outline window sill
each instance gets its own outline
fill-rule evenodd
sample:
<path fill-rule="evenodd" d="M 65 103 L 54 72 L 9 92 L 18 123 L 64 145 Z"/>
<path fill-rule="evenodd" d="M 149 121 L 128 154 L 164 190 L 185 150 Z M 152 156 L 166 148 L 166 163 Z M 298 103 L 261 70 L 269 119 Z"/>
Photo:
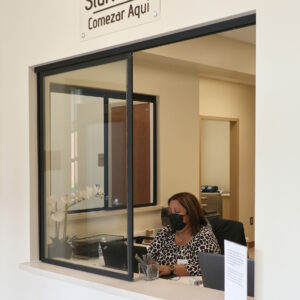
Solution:
<path fill-rule="evenodd" d="M 115 210 L 107 211 L 109 210 L 94 211 L 83 213 L 69 214 L 68 217 L 69 220 L 76 220 L 98 218 L 115 216 L 122 215 L 126 215 L 127 213 L 127 209 L 118 209 L 120 210 Z M 155 205 L 157 206 L 152 206 L 140 207 L 134 208 L 134 214 L 144 213 L 149 212 L 159 211 L 161 210 L 163 206 L 159 205 Z"/>
<path fill-rule="evenodd" d="M 20 268 L 35 275 L 63 281 L 87 288 L 93 289 L 105 293 L 129 299 L 147 299 L 151 300 L 162 299 L 193 299 L 224 300 L 224 292 L 205 288 L 198 286 L 189 285 L 173 280 L 160 279 L 153 281 L 136 280 L 132 282 L 121 280 L 99 275 L 76 270 L 70 269 L 37 261 L 20 264 Z"/>

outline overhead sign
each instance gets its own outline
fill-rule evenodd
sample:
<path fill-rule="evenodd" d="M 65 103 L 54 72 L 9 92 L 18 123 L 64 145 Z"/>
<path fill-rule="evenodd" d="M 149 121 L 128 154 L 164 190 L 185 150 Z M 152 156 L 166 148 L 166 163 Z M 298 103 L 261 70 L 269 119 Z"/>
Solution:
<path fill-rule="evenodd" d="M 101 35 L 106 34 L 147 23 L 158 20 L 160 16 L 160 0 L 81 0 L 80 14 L 81 16 L 81 39 L 84 40 L 90 39 Z"/>

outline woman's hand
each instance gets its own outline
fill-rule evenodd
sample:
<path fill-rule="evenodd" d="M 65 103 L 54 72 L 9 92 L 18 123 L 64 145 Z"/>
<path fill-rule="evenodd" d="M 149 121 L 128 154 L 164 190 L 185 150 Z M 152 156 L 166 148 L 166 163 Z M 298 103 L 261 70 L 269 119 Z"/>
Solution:
<path fill-rule="evenodd" d="M 159 268 L 159 276 L 169 275 L 170 274 L 170 270 L 168 265 L 160 265 Z"/>
<path fill-rule="evenodd" d="M 176 264 L 178 265 L 174 265 L 174 275 L 179 276 L 190 276 L 190 275 L 187 271 L 185 267 L 185 265 L 180 265 Z M 159 270 L 159 275 L 160 277 L 165 275 L 169 275 L 171 273 L 169 265 L 160 265 Z"/>

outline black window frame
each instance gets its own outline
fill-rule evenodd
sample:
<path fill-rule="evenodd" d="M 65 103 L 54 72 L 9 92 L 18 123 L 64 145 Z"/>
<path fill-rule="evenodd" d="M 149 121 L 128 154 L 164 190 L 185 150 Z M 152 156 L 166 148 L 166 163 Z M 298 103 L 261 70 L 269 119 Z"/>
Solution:
<path fill-rule="evenodd" d="M 71 94 L 70 93 L 75 90 L 80 91 L 80 95 L 89 96 L 102 97 L 104 100 L 104 138 L 105 142 L 104 157 L 105 168 L 104 185 L 104 194 L 108 196 L 108 150 L 107 146 L 108 134 L 108 104 L 109 98 L 112 98 L 126 101 L 126 92 L 113 90 L 102 89 L 98 88 L 75 85 L 56 83 L 50 83 L 50 92 Z M 142 102 L 151 103 L 153 106 L 153 116 L 152 120 L 153 124 L 153 143 L 152 147 L 153 153 L 153 161 L 152 165 L 153 175 L 153 186 L 152 190 L 153 198 L 153 202 L 142 204 L 133 204 L 133 208 L 139 207 L 156 206 L 157 204 L 157 134 L 156 129 L 157 127 L 156 120 L 157 122 L 156 115 L 157 97 L 153 95 L 138 93 L 133 93 L 133 102 Z M 68 214 L 83 213 L 94 211 L 107 210 L 115 210 L 126 209 L 126 206 L 109 207 L 107 198 L 104 199 L 104 208 L 76 209 L 69 211 Z"/>
<path fill-rule="evenodd" d="M 167 33 L 159 37 L 149 37 L 146 41 L 136 42 L 123 46 L 117 46 L 114 48 L 53 63 L 42 65 L 35 68 L 37 76 L 37 88 L 38 140 L 38 172 L 39 216 L 39 253 L 41 261 L 61 266 L 126 280 L 133 281 L 133 259 L 132 255 L 133 251 L 133 195 L 132 164 L 133 160 L 132 149 L 132 120 L 133 115 L 132 111 L 133 77 L 133 53 L 139 51 L 169 44 L 218 33 L 249 26 L 256 24 L 256 13 L 250 12 L 243 16 L 231 16 L 226 20 L 220 21 L 190 29 L 183 29 L 182 31 L 174 33 Z M 44 208 L 43 190 L 44 192 L 43 173 L 44 169 L 43 152 L 43 134 L 44 130 L 43 113 L 43 106 L 42 102 L 43 96 L 43 90 L 42 85 L 44 76 L 51 75 L 105 63 L 115 61 L 121 59 L 126 59 L 128 63 L 127 68 L 127 147 L 127 207 L 128 211 L 127 218 L 127 229 L 128 235 L 127 239 L 128 245 L 127 249 L 128 267 L 128 274 L 121 274 L 100 269 L 95 269 L 88 267 L 67 263 L 45 258 L 44 239 L 44 218 L 43 214 Z"/>
<path fill-rule="evenodd" d="M 128 53 L 120 55 L 102 58 L 66 67 L 59 67 L 55 69 L 47 70 L 35 70 L 37 74 L 37 82 L 38 100 L 37 104 L 38 124 L 38 168 L 39 222 L 39 256 L 41 261 L 52 264 L 97 274 L 109 276 L 115 278 L 122 279 L 130 281 L 133 280 L 133 266 L 132 262 L 133 250 L 133 203 L 132 199 L 133 195 L 133 174 L 132 170 L 133 154 L 133 129 L 132 127 L 133 113 L 132 72 L 132 53 Z M 45 257 L 45 218 L 44 214 L 45 208 L 45 186 L 44 182 L 45 178 L 44 174 L 45 166 L 44 164 L 45 160 L 44 141 L 45 143 L 44 130 L 45 126 L 44 113 L 44 78 L 47 76 L 99 65 L 115 62 L 122 60 L 127 61 L 126 80 L 127 80 L 126 87 L 127 92 L 126 99 L 126 158 L 127 168 L 126 173 L 127 179 L 126 183 L 127 189 L 127 267 L 128 265 L 127 274 L 101 269 L 96 269 L 88 266 L 78 265 Z"/>

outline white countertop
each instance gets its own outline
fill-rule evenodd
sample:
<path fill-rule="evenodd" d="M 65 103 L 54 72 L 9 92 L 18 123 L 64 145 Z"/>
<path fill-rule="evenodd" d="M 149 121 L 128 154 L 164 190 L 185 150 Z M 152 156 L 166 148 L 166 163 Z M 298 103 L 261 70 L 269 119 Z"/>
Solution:
<path fill-rule="evenodd" d="M 224 300 L 224 292 L 216 290 L 205 288 L 202 286 L 187 285 L 186 280 L 181 281 L 160 279 L 152 281 L 136 280 L 130 282 L 99 275 L 71 269 L 36 261 L 36 262 L 21 263 L 20 267 L 21 269 L 35 274 L 39 276 L 43 276 L 83 286 L 88 288 L 95 289 L 110 294 L 125 297 L 129 299 L 141 299 L 141 295 L 145 299 L 168 299 L 172 300 L 177 299 L 194 299 L 217 300 Z M 254 298 L 248 297 L 249 300 Z"/>

